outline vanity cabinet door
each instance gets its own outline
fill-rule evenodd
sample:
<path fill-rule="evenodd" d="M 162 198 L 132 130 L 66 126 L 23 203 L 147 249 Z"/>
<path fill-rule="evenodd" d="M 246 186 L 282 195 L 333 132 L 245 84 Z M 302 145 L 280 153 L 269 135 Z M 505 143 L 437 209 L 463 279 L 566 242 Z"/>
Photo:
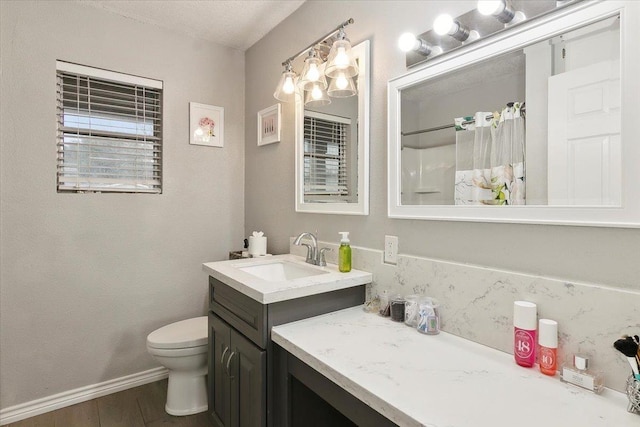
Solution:
<path fill-rule="evenodd" d="M 232 351 L 231 346 L 231 327 L 219 318 L 211 313 L 209 313 L 209 357 L 208 384 L 209 388 L 208 403 L 209 413 L 214 424 L 218 427 L 229 427 L 231 418 L 231 399 L 230 392 L 231 378 L 226 372 L 226 364 Z"/>
<path fill-rule="evenodd" d="M 208 382 L 209 390 L 208 403 L 211 420 L 216 427 L 266 427 L 266 351 L 261 349 L 215 314 L 209 313 L 209 369 Z"/>
<path fill-rule="evenodd" d="M 266 351 L 260 349 L 242 335 L 232 329 L 231 334 L 232 347 L 235 353 L 230 363 L 231 383 L 231 426 L 246 427 L 266 427 Z"/>

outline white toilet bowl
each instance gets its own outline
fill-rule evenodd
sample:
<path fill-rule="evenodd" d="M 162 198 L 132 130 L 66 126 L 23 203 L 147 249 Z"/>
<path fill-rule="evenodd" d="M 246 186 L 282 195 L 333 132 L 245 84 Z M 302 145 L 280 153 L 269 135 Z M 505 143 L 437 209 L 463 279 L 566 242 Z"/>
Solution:
<path fill-rule="evenodd" d="M 206 386 L 208 330 L 207 317 L 203 316 L 173 323 L 158 329 L 148 335 L 147 340 L 147 350 L 157 361 L 169 370 L 167 397 L 165 408 L 166 412 L 171 415 L 182 416 L 206 411 L 208 407 Z"/>

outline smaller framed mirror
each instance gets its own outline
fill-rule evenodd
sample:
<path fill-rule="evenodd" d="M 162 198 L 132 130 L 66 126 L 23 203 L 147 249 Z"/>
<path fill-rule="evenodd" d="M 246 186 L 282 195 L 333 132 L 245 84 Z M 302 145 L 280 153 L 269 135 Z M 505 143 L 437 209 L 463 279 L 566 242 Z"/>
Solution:
<path fill-rule="evenodd" d="M 369 51 L 369 41 L 366 40 L 353 47 L 351 51 L 358 64 L 359 72 L 355 80 L 357 95 L 348 97 L 333 97 L 328 105 L 318 106 L 305 105 L 304 95 L 296 95 L 295 114 L 296 129 L 295 134 L 295 192 L 295 204 L 296 212 L 357 215 L 368 215 L 369 211 L 369 94 L 370 88 Z"/>

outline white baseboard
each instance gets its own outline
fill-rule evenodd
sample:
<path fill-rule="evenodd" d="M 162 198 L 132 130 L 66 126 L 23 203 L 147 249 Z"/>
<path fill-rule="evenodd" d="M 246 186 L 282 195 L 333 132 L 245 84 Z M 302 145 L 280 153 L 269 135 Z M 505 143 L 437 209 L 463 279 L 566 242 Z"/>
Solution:
<path fill-rule="evenodd" d="M 161 380 L 168 377 L 168 372 L 166 368 L 160 367 L 99 383 L 67 391 L 0 410 L 0 425 L 8 424 L 65 407 L 138 386 Z"/>

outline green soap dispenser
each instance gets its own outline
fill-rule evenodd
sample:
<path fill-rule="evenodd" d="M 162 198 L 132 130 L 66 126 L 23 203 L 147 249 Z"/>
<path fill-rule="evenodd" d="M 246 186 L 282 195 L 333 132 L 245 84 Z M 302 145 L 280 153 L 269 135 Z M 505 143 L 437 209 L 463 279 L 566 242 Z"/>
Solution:
<path fill-rule="evenodd" d="M 339 272 L 351 272 L 351 250 L 349 238 L 349 232 L 339 232 L 342 236 L 341 240 L 341 244 L 339 248 Z"/>

